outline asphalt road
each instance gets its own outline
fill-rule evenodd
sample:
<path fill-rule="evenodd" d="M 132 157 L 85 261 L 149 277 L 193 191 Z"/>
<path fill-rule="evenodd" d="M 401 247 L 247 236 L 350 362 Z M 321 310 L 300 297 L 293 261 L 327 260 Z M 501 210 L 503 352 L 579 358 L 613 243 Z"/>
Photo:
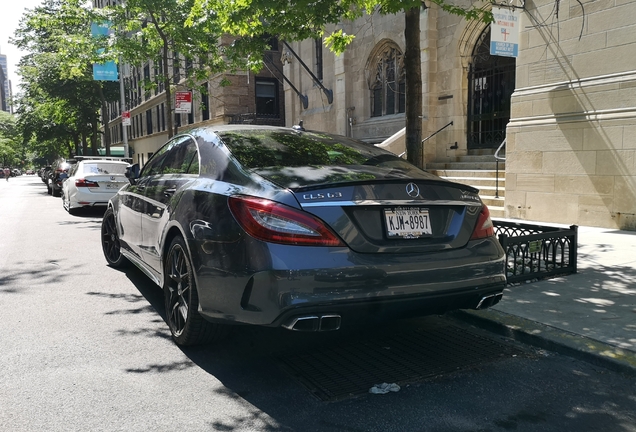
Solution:
<path fill-rule="evenodd" d="M 316 350 L 373 339 L 382 334 L 398 334 L 416 327 L 433 329 L 447 319 L 436 317 L 392 323 L 336 335 L 301 335 L 282 330 L 244 327 L 236 329 L 228 340 L 215 346 L 180 349 L 171 340 L 164 319 L 161 291 L 134 267 L 124 272 L 107 267 L 100 248 L 100 211 L 71 216 L 62 209 L 61 199 L 47 195 L 45 186 L 36 175 L 0 180 L 0 405 L 0 431 L 457 431 L 636 431 L 636 380 L 563 356 L 519 346 L 524 353 L 403 385 L 399 392 L 382 395 L 365 394 L 328 403 L 320 400 L 280 365 L 280 355 L 293 355 L 296 350 Z"/>

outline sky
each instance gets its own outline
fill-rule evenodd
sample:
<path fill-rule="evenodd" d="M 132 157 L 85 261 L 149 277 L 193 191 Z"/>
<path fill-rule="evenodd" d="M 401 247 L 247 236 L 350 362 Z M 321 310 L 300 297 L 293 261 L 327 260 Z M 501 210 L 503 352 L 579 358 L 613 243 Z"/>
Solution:
<path fill-rule="evenodd" d="M 14 94 L 19 91 L 18 87 L 19 79 L 17 73 L 17 64 L 24 53 L 19 50 L 7 41 L 12 37 L 19 24 L 21 18 L 26 9 L 32 9 L 42 4 L 43 0 L 2 0 L 2 6 L 0 10 L 0 53 L 7 56 L 9 78 L 12 83 L 12 90 Z"/>

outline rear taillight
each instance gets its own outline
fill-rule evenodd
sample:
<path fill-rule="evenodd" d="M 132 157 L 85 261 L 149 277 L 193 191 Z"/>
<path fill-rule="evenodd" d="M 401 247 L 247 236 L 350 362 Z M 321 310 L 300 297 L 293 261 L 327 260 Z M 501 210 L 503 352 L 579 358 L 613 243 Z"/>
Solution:
<path fill-rule="evenodd" d="M 270 200 L 251 197 L 235 196 L 229 198 L 228 203 L 231 211 L 237 221 L 246 232 L 254 238 L 268 242 L 297 245 L 316 246 L 343 246 L 342 241 L 319 219 L 307 213 Z"/>
<path fill-rule="evenodd" d="M 471 236 L 471 240 L 479 239 L 489 237 L 494 235 L 494 226 L 490 217 L 490 213 L 488 207 L 484 204 L 480 213 L 474 230 Z"/>
<path fill-rule="evenodd" d="M 97 182 L 87 180 L 83 179 L 77 179 L 75 182 L 75 186 L 78 187 L 86 187 L 95 188 L 99 186 Z"/>

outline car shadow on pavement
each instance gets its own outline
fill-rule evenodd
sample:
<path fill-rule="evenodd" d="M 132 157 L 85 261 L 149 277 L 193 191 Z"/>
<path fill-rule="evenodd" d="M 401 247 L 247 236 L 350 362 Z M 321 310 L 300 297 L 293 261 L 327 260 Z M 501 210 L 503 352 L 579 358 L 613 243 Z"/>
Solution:
<path fill-rule="evenodd" d="M 523 430 L 559 430 L 556 424 L 569 425 L 561 430 L 586 430 L 588 420 L 596 424 L 602 419 L 608 430 L 615 430 L 622 421 L 619 414 L 616 418 L 607 417 L 600 405 L 589 403 L 590 413 L 579 413 L 572 419 L 570 410 L 585 399 L 584 391 L 569 389 L 576 401 L 557 408 L 554 401 L 544 401 L 545 382 L 550 382 L 552 369 L 556 375 L 563 372 L 549 366 L 550 359 L 540 364 L 536 359 L 519 357 L 502 359 L 496 367 L 484 366 L 414 383 L 405 387 L 398 393 L 381 396 L 368 394 L 333 402 L 322 402 L 280 366 L 280 356 L 348 344 L 354 345 L 383 333 L 404 332 L 416 325 L 425 327 L 439 316 L 387 322 L 369 326 L 356 326 L 334 333 L 299 333 L 277 328 L 234 326 L 226 340 L 210 345 L 178 348 L 186 357 L 172 362 L 155 361 L 125 372 L 137 374 L 176 373 L 193 368 L 201 369 L 222 383 L 209 388 L 215 395 L 242 405 L 243 413 L 230 416 L 215 415 L 215 410 L 210 411 L 208 422 L 209 430 L 301 430 L 324 431 L 347 430 L 413 430 L 413 424 L 441 425 L 460 418 L 475 427 L 456 430 L 490 430 L 527 428 Z M 162 290 L 153 283 L 137 268 L 130 266 L 124 273 L 140 293 L 111 294 L 136 306 L 108 312 L 112 314 L 156 314 L 148 326 L 134 331 L 138 336 L 171 339 L 167 327 Z M 574 365 L 569 386 L 594 389 L 597 393 L 610 394 L 608 387 L 590 370 Z M 614 391 L 611 402 L 623 407 L 622 412 L 634 406 L 633 396 Z M 528 368 L 545 377 L 537 382 L 527 382 L 517 373 Z M 453 412 L 444 412 L 452 399 Z M 475 405 L 474 387 L 481 398 Z M 527 401 L 535 401 L 528 408 Z M 518 403 L 512 401 L 518 394 Z"/>

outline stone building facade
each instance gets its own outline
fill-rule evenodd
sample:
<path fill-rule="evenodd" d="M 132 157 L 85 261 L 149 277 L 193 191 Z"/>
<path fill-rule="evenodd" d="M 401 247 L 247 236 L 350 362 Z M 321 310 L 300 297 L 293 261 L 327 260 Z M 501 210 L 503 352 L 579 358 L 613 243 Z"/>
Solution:
<path fill-rule="evenodd" d="M 517 58 L 489 56 L 490 25 L 447 14 L 435 5 L 422 10 L 420 21 L 423 93 L 423 138 L 433 135 L 424 145 L 424 163 L 453 162 L 462 156 L 474 154 L 493 154 L 505 139 L 505 212 L 507 217 L 538 221 L 636 230 L 636 0 L 529 0 L 524 4 L 512 2 L 520 11 L 519 53 Z M 287 125 L 303 121 L 305 128 L 339 133 L 384 146 L 397 154 L 404 153 L 403 129 L 406 122 L 400 98 L 409 96 L 403 94 L 401 62 L 404 51 L 404 16 L 374 14 L 338 27 L 357 38 L 344 54 L 336 56 L 314 41 L 291 43 L 283 52 L 284 72 L 294 87 L 284 85 Z M 332 101 L 306 70 L 322 77 L 321 84 L 333 93 Z M 483 2 L 472 6 L 490 8 L 492 4 Z"/>

